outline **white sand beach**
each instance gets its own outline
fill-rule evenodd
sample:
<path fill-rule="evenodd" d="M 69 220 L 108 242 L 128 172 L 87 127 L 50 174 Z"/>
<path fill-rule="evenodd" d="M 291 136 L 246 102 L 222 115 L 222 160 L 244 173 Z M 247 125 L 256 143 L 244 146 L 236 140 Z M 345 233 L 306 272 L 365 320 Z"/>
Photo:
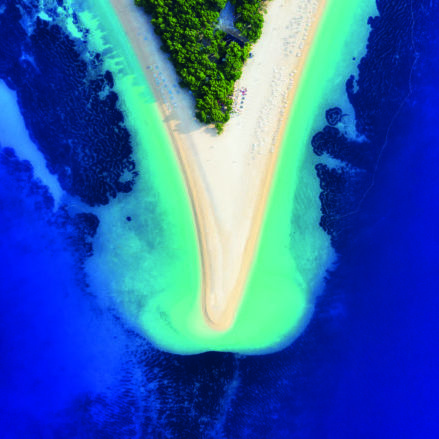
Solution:
<path fill-rule="evenodd" d="M 197 228 L 202 268 L 202 284 L 200 288 L 200 306 L 210 327 L 224 331 L 232 325 L 242 297 L 248 275 L 257 247 L 266 204 L 288 115 L 303 67 L 325 4 L 325 0 L 273 0 L 269 3 L 262 36 L 252 50 L 254 56 L 247 61 L 241 78 L 235 88 L 235 112 L 219 137 L 215 130 L 199 123 L 194 117 L 194 101 L 188 91 L 180 88 L 177 76 L 171 63 L 160 49 L 159 39 L 154 33 L 149 17 L 130 0 L 110 0 L 118 15 L 153 90 L 185 178 Z"/>

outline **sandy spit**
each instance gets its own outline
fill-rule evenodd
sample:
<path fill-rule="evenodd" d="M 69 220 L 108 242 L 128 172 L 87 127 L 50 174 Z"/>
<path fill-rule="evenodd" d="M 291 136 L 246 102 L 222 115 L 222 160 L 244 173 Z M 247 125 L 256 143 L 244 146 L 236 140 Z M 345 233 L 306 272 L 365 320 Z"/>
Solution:
<path fill-rule="evenodd" d="M 265 210 L 287 120 L 307 57 L 325 6 L 325 0 L 272 0 L 268 5 L 262 37 L 252 49 L 253 57 L 246 62 L 243 74 L 235 88 L 235 112 L 219 137 L 214 129 L 201 124 L 194 118 L 194 98 L 178 86 L 178 78 L 169 59 L 160 49 L 160 40 L 154 33 L 149 17 L 130 0 L 110 0 L 132 45 L 155 96 L 185 179 L 193 210 L 198 237 L 202 268 L 202 283 L 200 287 L 200 308 L 210 326 L 217 330 L 226 330 L 233 324 L 243 293 L 257 247 Z"/>

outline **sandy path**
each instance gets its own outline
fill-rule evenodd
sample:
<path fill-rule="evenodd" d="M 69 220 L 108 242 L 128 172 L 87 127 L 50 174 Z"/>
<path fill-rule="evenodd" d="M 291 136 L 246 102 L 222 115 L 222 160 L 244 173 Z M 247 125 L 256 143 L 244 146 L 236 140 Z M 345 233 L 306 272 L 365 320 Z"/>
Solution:
<path fill-rule="evenodd" d="M 171 138 L 185 178 L 192 204 L 197 227 L 202 266 L 201 305 L 207 321 L 214 329 L 225 330 L 232 324 L 238 308 L 257 246 L 265 209 L 285 125 L 300 75 L 326 0 L 272 0 L 266 13 L 263 35 L 252 51 L 254 57 L 248 60 L 241 78 L 236 85 L 235 92 L 237 112 L 228 123 L 222 135 L 218 137 L 213 129 L 200 124 L 194 117 L 194 102 L 190 94 L 178 86 L 178 79 L 170 62 L 160 49 L 159 38 L 155 35 L 149 18 L 130 0 L 110 0 L 121 21 L 157 99 L 165 123 Z"/>

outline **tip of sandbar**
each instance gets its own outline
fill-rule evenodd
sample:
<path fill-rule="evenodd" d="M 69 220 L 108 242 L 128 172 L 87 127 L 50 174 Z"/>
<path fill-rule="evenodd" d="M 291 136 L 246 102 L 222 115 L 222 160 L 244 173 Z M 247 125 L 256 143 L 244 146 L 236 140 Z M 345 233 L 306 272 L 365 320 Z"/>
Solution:
<path fill-rule="evenodd" d="M 204 318 L 206 322 L 210 327 L 216 331 L 220 332 L 224 332 L 228 330 L 232 327 L 235 320 L 236 312 L 235 306 L 230 303 L 226 306 L 218 307 L 213 304 L 207 299 L 204 304 L 203 308 L 203 312 Z"/>

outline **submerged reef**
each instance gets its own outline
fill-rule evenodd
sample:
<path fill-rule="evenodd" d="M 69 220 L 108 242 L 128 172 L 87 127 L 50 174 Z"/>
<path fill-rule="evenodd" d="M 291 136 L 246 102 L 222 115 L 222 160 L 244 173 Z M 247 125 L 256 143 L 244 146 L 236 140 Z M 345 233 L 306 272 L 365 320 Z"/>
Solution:
<path fill-rule="evenodd" d="M 344 165 L 338 168 L 331 168 L 326 164 L 321 163 L 316 166 L 316 170 L 322 191 L 320 195 L 322 215 L 320 225 L 331 236 L 333 246 L 339 251 L 343 245 L 342 241 L 349 235 L 351 216 L 357 212 L 363 197 L 373 183 L 374 175 L 383 149 L 386 145 L 386 137 L 394 119 L 410 94 L 413 66 L 417 59 L 417 52 L 414 31 L 422 1 L 414 1 L 412 7 L 405 3 L 379 0 L 377 4 L 379 16 L 369 18 L 368 23 L 371 28 L 368 40 L 367 53 L 361 60 L 358 67 L 359 73 L 357 79 L 351 74 L 346 83 L 346 91 L 350 102 L 355 110 L 356 128 L 360 140 L 349 138 L 343 131 L 342 110 L 337 107 L 328 109 L 325 114 L 328 125 L 314 135 L 311 142 L 314 152 L 319 156 L 326 154 L 340 161 Z"/>
<path fill-rule="evenodd" d="M 44 155 L 49 170 L 57 176 L 62 187 L 66 192 L 92 206 L 106 204 L 120 192 L 129 192 L 132 188 L 136 174 L 129 131 L 124 127 L 124 117 L 118 106 L 118 96 L 113 90 L 113 74 L 103 69 L 101 55 L 87 53 L 85 47 L 78 47 L 79 41 L 71 39 L 56 22 L 46 21 L 37 16 L 26 16 L 26 10 L 33 11 L 25 4 L 8 0 L 0 17 L 0 78 L 4 79 L 9 88 L 16 90 L 20 108 L 31 137 Z M 29 20 L 32 24 L 24 25 Z"/>
<path fill-rule="evenodd" d="M 336 108 L 331 108 L 326 111 L 325 116 L 328 124 L 332 126 L 333 126 L 340 122 L 342 118 L 342 110 L 338 107 L 334 107 Z"/>

